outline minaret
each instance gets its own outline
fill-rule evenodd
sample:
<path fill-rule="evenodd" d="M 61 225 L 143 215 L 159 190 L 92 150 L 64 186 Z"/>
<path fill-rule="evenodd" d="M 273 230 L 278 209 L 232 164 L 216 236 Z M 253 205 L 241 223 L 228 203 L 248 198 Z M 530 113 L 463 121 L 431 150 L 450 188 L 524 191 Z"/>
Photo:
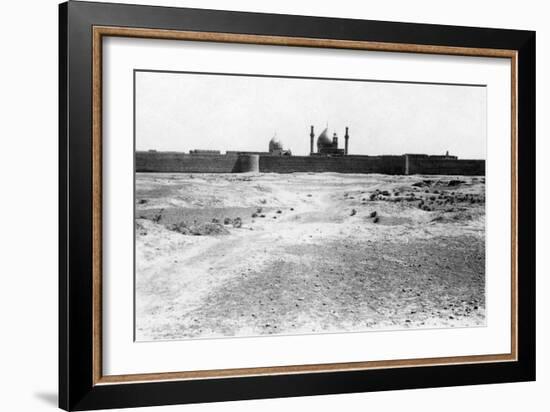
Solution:
<path fill-rule="evenodd" d="M 349 135 L 348 130 L 349 132 L 349 127 L 346 127 L 345 130 L 345 155 L 348 155 L 348 147 Z"/>
<path fill-rule="evenodd" d="M 314 153 L 314 127 L 312 124 L 310 134 L 310 154 Z"/>

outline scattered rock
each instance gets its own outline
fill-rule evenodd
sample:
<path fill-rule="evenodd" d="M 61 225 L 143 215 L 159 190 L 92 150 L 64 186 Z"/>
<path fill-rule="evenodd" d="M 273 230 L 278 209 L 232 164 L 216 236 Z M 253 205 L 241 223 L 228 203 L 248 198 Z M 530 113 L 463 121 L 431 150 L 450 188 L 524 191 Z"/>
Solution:
<path fill-rule="evenodd" d="M 374 212 L 371 212 L 369 216 L 372 218 L 376 217 L 377 216 L 377 212 L 376 211 L 372 211 Z"/>
<path fill-rule="evenodd" d="M 165 209 L 161 209 L 158 213 L 159 214 L 154 215 L 151 220 L 155 223 L 159 223 L 162 218 L 162 214 L 164 210 Z"/>
<path fill-rule="evenodd" d="M 378 223 L 379 221 L 379 217 L 377 216 L 373 219 L 373 223 Z"/>
<path fill-rule="evenodd" d="M 417 182 L 413 183 L 412 186 L 417 187 L 428 187 L 434 184 L 436 182 L 428 179 Z"/>
<path fill-rule="evenodd" d="M 350 215 L 351 216 L 353 216 L 358 212 L 354 209 L 352 209 Z"/>
<path fill-rule="evenodd" d="M 213 235 L 222 235 L 229 234 L 229 231 L 222 225 L 218 223 L 207 223 L 188 225 L 184 222 L 179 222 L 181 223 L 171 224 L 166 226 L 167 229 L 180 233 L 184 235 L 192 235 L 197 236 L 206 235 L 204 236 Z"/>
<path fill-rule="evenodd" d="M 139 199 L 138 202 L 138 204 L 144 204 L 148 203 L 148 200 L 146 199 Z"/>
<path fill-rule="evenodd" d="M 234 228 L 241 228 L 242 226 L 242 221 L 240 217 L 237 217 L 237 218 L 233 220 L 232 224 Z"/>
<path fill-rule="evenodd" d="M 458 186 L 463 183 L 465 183 L 464 181 L 460 180 L 450 180 L 448 184 L 448 186 L 452 187 L 453 186 Z"/>
<path fill-rule="evenodd" d="M 141 223 L 137 222 L 136 223 L 136 232 L 138 235 L 145 236 L 147 235 L 147 231 L 143 225 Z"/>
<path fill-rule="evenodd" d="M 230 225 L 234 222 L 233 221 L 231 218 L 227 217 L 224 220 L 224 225 Z"/>

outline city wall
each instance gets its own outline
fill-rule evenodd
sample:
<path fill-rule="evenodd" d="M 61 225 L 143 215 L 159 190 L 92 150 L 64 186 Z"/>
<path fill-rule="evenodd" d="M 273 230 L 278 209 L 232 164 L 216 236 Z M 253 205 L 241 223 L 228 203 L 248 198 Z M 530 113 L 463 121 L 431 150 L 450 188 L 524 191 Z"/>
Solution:
<path fill-rule="evenodd" d="M 284 173 L 301 172 L 326 172 L 349 173 L 369 173 L 392 174 L 404 174 L 404 165 L 402 156 L 355 156 L 335 157 L 313 156 L 262 156 L 260 159 L 260 172 Z"/>
<path fill-rule="evenodd" d="M 176 172 L 199 173 L 237 173 L 241 172 L 239 157 L 237 154 L 233 155 L 194 155 L 176 152 L 136 152 L 136 172 Z"/>
<path fill-rule="evenodd" d="M 228 154 L 189 154 L 174 152 L 136 152 L 136 172 L 174 172 L 197 173 L 230 173 L 253 172 L 280 173 L 305 172 L 369 173 L 391 174 L 395 175 L 418 174 L 463 175 L 485 175 L 485 160 L 466 160 L 436 156 L 403 155 L 399 156 L 360 156 L 354 155 L 339 157 L 313 156 L 277 156 L 257 154 L 240 154 L 235 152 Z"/>
<path fill-rule="evenodd" d="M 454 159 L 447 159 L 424 157 L 406 156 L 405 161 L 405 174 L 409 175 L 418 174 L 422 174 L 429 175 L 433 174 L 458 175 L 485 175 L 485 160 Z"/>

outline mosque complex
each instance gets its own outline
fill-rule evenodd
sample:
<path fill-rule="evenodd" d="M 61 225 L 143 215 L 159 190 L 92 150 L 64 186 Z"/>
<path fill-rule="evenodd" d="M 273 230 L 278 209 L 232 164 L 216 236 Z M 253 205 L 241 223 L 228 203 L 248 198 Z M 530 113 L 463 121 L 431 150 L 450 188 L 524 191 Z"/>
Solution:
<path fill-rule="evenodd" d="M 338 137 L 336 132 L 333 133 L 332 139 L 328 137 L 328 125 L 317 138 L 317 152 L 314 151 L 314 138 L 315 140 L 314 126 L 311 126 L 310 137 L 310 155 L 312 156 L 316 155 L 327 156 L 339 156 L 348 155 L 349 139 L 349 127 L 345 127 L 345 149 L 338 148 Z M 292 156 L 291 150 L 285 150 L 283 147 L 282 141 L 275 136 L 269 141 L 269 152 L 265 154 Z"/>
<path fill-rule="evenodd" d="M 338 135 L 334 131 L 330 139 L 328 126 L 318 135 L 315 146 L 315 126 L 310 126 L 309 140 L 310 144 L 310 153 L 306 156 L 294 156 L 290 149 L 285 149 L 282 142 L 275 134 L 268 143 L 268 151 L 227 151 L 223 154 L 218 150 L 190 150 L 188 154 L 183 152 L 162 152 L 153 150 L 136 152 L 136 172 L 180 172 L 203 173 L 238 173 L 255 172 L 278 173 L 311 172 L 362 173 L 401 174 L 485 175 L 485 161 L 477 159 L 460 159 L 447 153 L 442 155 L 413 154 L 372 156 L 351 154 L 349 150 L 350 133 L 349 127 L 345 127 L 344 140 L 344 147 L 340 149 Z"/>

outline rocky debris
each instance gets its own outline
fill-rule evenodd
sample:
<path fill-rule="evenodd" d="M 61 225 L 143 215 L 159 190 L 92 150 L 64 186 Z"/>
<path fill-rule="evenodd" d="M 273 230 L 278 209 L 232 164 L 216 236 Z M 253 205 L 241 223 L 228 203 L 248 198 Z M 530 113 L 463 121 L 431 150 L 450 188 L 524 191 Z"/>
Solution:
<path fill-rule="evenodd" d="M 231 218 L 227 217 L 224 220 L 224 225 L 231 225 L 233 224 L 233 220 Z"/>
<path fill-rule="evenodd" d="M 212 223 L 219 224 L 220 222 L 218 218 L 213 218 L 211 222 Z"/>
<path fill-rule="evenodd" d="M 447 211 L 447 213 L 439 215 L 430 220 L 433 222 L 448 223 L 452 223 L 466 221 L 473 219 L 473 215 L 465 211 L 460 211 L 456 212 L 454 211 Z"/>
<path fill-rule="evenodd" d="M 465 183 L 465 181 L 459 180 L 450 180 L 448 184 L 449 187 L 459 186 L 460 185 L 464 183 Z"/>
<path fill-rule="evenodd" d="M 411 205 L 408 207 L 414 207 L 427 212 L 455 212 L 473 206 L 485 204 L 485 195 L 483 192 L 471 193 L 469 189 L 465 191 L 457 190 L 453 191 L 449 190 L 449 184 L 451 187 L 463 184 L 468 184 L 468 181 L 460 180 L 456 179 L 452 180 L 442 180 L 424 180 L 413 183 L 412 187 L 413 191 L 407 191 L 392 189 L 393 196 L 384 196 L 389 191 L 385 190 L 377 189 L 368 196 L 371 201 L 381 201 L 398 203 L 403 202 Z M 479 178 L 476 182 L 480 182 Z"/>
<path fill-rule="evenodd" d="M 184 222 L 179 222 L 181 223 L 172 224 L 165 226 L 169 230 L 174 231 L 183 235 L 204 236 L 209 236 L 222 235 L 229 234 L 229 232 L 224 226 L 219 223 L 204 223 L 188 225 Z"/>
<path fill-rule="evenodd" d="M 232 224 L 234 228 L 241 228 L 242 226 L 242 219 L 239 217 L 238 217 L 233 220 Z"/>
<path fill-rule="evenodd" d="M 428 187 L 434 184 L 436 182 L 433 180 L 426 179 L 428 180 L 423 180 L 412 184 L 413 187 Z"/>
<path fill-rule="evenodd" d="M 145 236 L 147 235 L 147 231 L 143 225 L 141 223 L 137 222 L 136 221 L 136 225 L 135 229 L 137 234 L 141 236 Z"/>
<path fill-rule="evenodd" d="M 161 209 L 158 213 L 154 215 L 151 219 L 154 223 L 159 223 L 162 218 L 162 214 L 164 210 L 165 209 Z"/>

